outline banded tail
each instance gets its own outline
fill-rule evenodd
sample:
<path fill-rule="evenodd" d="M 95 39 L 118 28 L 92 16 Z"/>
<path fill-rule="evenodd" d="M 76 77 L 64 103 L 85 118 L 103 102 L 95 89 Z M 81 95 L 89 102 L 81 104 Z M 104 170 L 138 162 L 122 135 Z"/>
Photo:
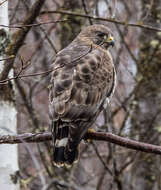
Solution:
<path fill-rule="evenodd" d="M 54 165 L 61 167 L 65 165 L 71 165 L 78 160 L 79 151 L 78 150 L 78 146 L 76 142 L 76 144 L 72 141 L 69 129 L 70 125 L 70 124 L 66 122 L 63 122 L 60 120 L 56 121 L 54 121 L 52 125 L 52 132 L 54 149 L 53 152 L 53 157 Z"/>

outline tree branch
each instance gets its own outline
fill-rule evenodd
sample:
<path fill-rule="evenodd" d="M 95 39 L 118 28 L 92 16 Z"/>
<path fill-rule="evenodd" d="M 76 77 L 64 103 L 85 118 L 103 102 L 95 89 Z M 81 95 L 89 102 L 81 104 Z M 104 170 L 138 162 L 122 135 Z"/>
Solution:
<path fill-rule="evenodd" d="M 8 0 L 5 0 L 1 2 L 0 5 L 0 6 L 7 1 Z"/>
<path fill-rule="evenodd" d="M 104 141 L 116 144 L 117 145 L 122 146 L 127 148 L 144 152 L 156 154 L 160 154 L 161 156 L 161 146 L 154 145 L 140 142 L 133 140 L 132 140 L 115 135 L 111 133 L 95 132 L 88 132 L 84 138 L 85 140 L 90 139 L 88 140 L 93 140 Z M 0 138 L 0 144 L 13 144 L 26 142 L 29 143 L 35 143 L 47 141 L 52 140 L 52 136 L 50 132 L 47 132 L 43 133 L 34 133 L 36 134 L 28 133 L 16 135 L 1 135 Z"/>
<path fill-rule="evenodd" d="M 63 11 L 42 11 L 41 14 L 54 14 L 52 13 L 58 14 L 69 15 L 82 17 L 90 19 L 103 21 L 110 22 L 121 25 L 132 27 L 138 27 L 144 29 L 151 30 L 156 32 L 160 31 L 158 32 L 161 32 L 161 28 L 153 27 L 149 25 L 145 25 L 140 21 L 137 22 L 139 23 L 129 23 L 126 21 L 116 20 L 118 19 L 112 18 L 106 18 L 100 17 L 84 14 L 80 14 L 75 12 Z"/>
<path fill-rule="evenodd" d="M 33 27 L 37 27 L 42 25 L 46 25 L 55 23 L 66 22 L 70 20 L 65 19 L 63 20 L 58 20 L 54 21 L 42 22 L 30 24 L 24 24 L 26 25 L 21 24 L 15 25 L 1 25 L 0 23 L 0 27 L 9 28 L 18 28 L 23 30 L 24 29 L 27 27 L 31 27 L 29 28 Z"/>

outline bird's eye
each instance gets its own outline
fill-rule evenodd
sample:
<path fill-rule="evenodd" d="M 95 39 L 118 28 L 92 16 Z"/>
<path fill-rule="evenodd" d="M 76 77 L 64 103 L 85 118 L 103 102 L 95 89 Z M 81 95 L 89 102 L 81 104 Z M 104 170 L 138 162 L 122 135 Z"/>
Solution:
<path fill-rule="evenodd" d="M 103 38 L 104 38 L 105 34 L 101 33 L 100 34 L 99 32 L 98 37 Z"/>
<path fill-rule="evenodd" d="M 101 33 L 99 33 L 98 36 L 99 38 L 106 39 L 107 38 L 107 34 Z"/>

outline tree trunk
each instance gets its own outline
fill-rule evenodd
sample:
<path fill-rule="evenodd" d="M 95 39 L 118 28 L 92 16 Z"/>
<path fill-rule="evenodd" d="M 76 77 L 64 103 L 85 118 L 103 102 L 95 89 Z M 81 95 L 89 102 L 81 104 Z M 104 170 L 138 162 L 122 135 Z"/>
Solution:
<path fill-rule="evenodd" d="M 1 145 L 0 148 L 0 183 L 1 189 L 8 190 L 15 190 L 19 189 L 19 185 L 16 179 L 12 180 L 16 173 L 15 172 L 19 170 L 18 163 L 18 158 L 17 145 Z M 13 84 L 9 83 L 7 84 L 0 84 L 1 85 L 3 85 L 2 89 L 0 92 L 0 135 L 7 134 L 16 134 L 17 119 L 16 116 L 17 112 L 14 103 Z M 5 48 L 7 45 L 9 41 L 8 36 L 8 31 L 6 27 L 4 31 L 4 29 L 0 28 L 0 59 L 4 59 L 3 58 L 5 54 Z M 1 5 L 0 6 L 0 24 L 3 25 L 8 25 L 8 1 L 6 1 Z M 0 73 L 3 69 L 3 61 L 1 61 L 0 64 Z M 12 76 L 13 71 L 11 71 L 12 73 L 10 73 L 10 77 Z M 3 1 L 4 0 L 0 0 L 0 5 Z"/>

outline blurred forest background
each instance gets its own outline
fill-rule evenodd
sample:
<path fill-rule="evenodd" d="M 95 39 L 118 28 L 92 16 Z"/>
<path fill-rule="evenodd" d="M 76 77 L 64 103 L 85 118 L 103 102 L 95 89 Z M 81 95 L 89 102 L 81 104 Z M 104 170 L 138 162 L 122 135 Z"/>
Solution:
<path fill-rule="evenodd" d="M 9 26 L 19 26 L 23 24 L 42 23 L 34 26 L 19 27 L 9 27 L 9 33 L 10 37 L 7 42 L 8 48 L 5 52 L 1 51 L 1 57 L 3 52 L 3 58 L 13 55 L 15 55 L 15 59 L 8 59 L 4 61 L 4 65 L 11 64 L 14 69 L 14 76 L 20 75 L 27 75 L 47 71 L 51 69 L 51 65 L 57 52 L 68 45 L 78 34 L 83 27 L 97 23 L 109 26 L 113 32 L 115 40 L 115 46 L 111 51 L 117 72 L 117 85 L 115 93 L 109 106 L 99 117 L 93 127 L 98 131 L 110 132 L 131 139 L 151 144 L 160 145 L 161 139 L 161 0 L 69 0 L 8 0 Z M 71 168 L 56 168 L 52 163 L 52 150 L 50 141 L 39 143 L 23 143 L 18 146 L 18 167 L 11 176 L 11 182 L 20 184 L 14 189 L 31 190 L 59 190 L 57 189 L 83 190 L 161 190 L 161 157 L 158 155 L 146 153 L 125 148 L 110 143 L 94 141 L 87 143 L 82 142 L 79 162 Z M 50 80 L 50 74 L 25 77 L 4 84 L 0 84 L 0 101 L 12 102 L 17 111 L 17 133 L 23 133 L 30 132 L 34 133 L 39 132 L 49 131 L 48 100 L 48 88 Z M 40 3 L 35 13 L 31 12 L 34 4 Z M 34 16 L 29 22 L 24 21 L 28 18 Z M 135 23 L 136 25 L 129 26 L 128 23 Z M 0 166 L 0 178 L 3 174 Z M 150 29 L 146 29 L 145 25 L 148 25 Z M 0 75 L 1 80 L 6 78 Z M 8 2 L 5 1 L 1 6 Z M 14 156 L 10 153 L 9 157 Z M 17 41 L 21 36 L 21 40 Z"/>

